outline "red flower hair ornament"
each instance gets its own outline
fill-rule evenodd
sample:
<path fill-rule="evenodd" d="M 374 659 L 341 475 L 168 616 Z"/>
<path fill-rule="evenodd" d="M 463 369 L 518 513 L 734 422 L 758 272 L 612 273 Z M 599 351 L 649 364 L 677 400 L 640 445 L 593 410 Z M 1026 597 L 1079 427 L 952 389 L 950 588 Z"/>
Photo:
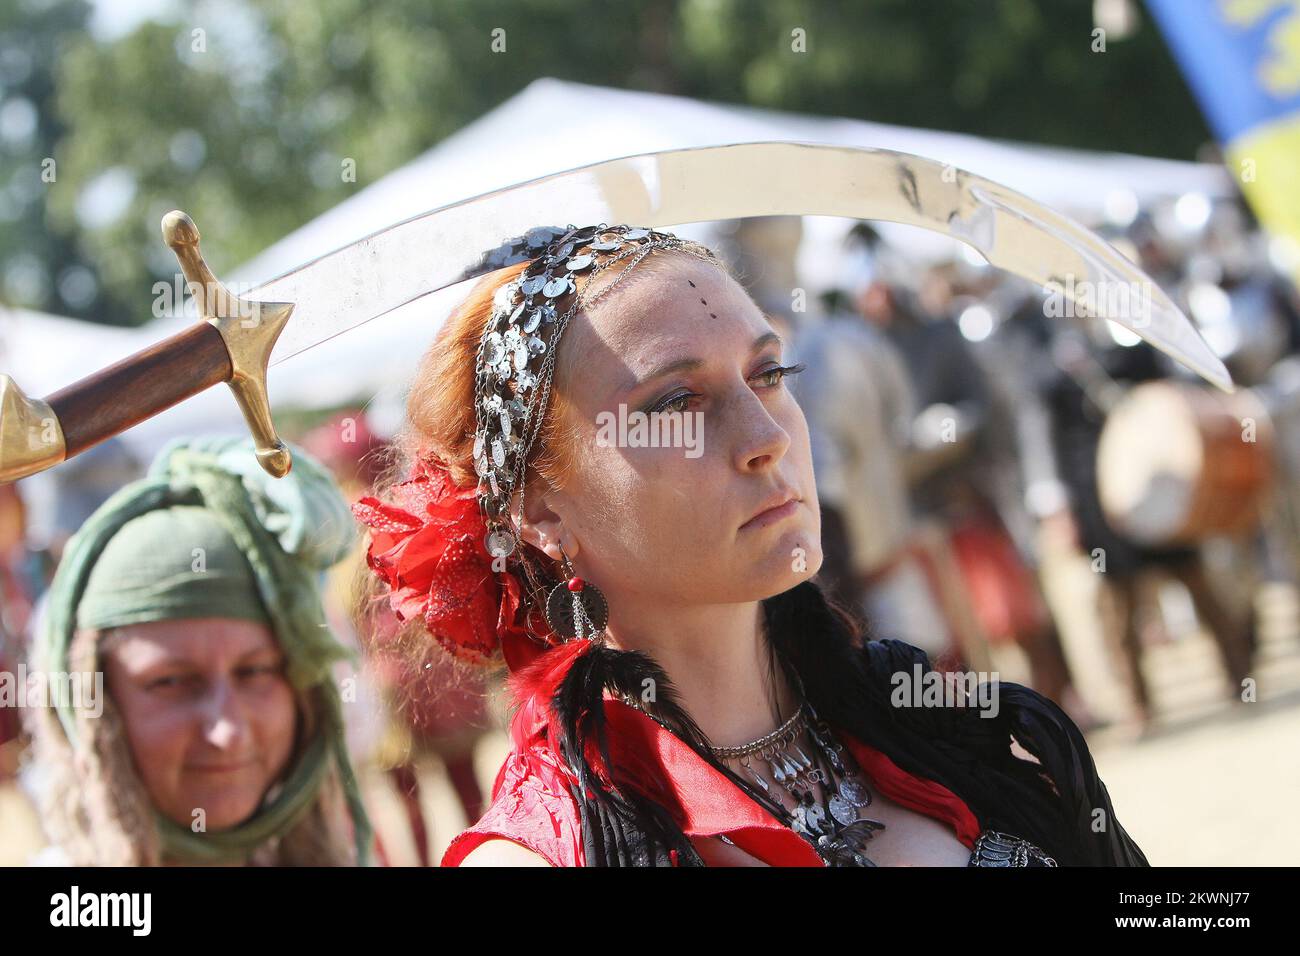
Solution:
<path fill-rule="evenodd" d="M 476 486 L 457 486 L 443 465 L 422 457 L 417 460 L 410 476 L 392 489 L 393 504 L 368 495 L 351 506 L 355 517 L 371 531 L 366 563 L 389 588 L 389 604 L 400 621 L 421 619 L 433 637 L 456 658 L 476 663 L 495 661 L 499 650 L 512 672 L 525 666 L 557 642 L 541 613 L 526 612 L 519 621 L 524 592 L 514 571 L 495 572 L 485 544 L 487 529 L 478 506 Z"/>

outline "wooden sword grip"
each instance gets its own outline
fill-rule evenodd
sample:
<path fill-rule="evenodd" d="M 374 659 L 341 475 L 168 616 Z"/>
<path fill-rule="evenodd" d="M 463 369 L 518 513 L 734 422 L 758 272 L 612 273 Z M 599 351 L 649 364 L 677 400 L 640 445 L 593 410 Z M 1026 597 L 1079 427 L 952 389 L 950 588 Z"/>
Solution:
<path fill-rule="evenodd" d="M 45 399 L 61 425 L 67 459 L 233 376 L 229 352 L 219 330 L 207 321 L 198 323 L 177 334 L 50 395 Z"/>

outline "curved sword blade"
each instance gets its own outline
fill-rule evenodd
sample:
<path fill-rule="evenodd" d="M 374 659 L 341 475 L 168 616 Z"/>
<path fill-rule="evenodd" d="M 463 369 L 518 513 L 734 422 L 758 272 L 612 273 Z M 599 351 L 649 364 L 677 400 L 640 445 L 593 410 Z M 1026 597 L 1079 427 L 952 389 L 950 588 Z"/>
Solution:
<path fill-rule="evenodd" d="M 1189 320 L 1150 278 L 1091 230 L 1021 194 L 988 180 L 922 157 L 889 150 L 791 142 L 759 142 L 666 151 L 611 160 L 544 177 L 433 210 L 377 232 L 248 291 L 249 299 L 295 303 L 294 315 L 273 350 L 274 364 L 420 297 L 491 271 L 486 254 L 535 226 L 626 223 L 661 228 L 699 222 L 776 215 L 816 215 L 899 222 L 947 235 L 974 246 L 991 264 L 1061 294 L 1080 308 L 1121 324 L 1225 391 L 1234 391 L 1228 372 Z"/>

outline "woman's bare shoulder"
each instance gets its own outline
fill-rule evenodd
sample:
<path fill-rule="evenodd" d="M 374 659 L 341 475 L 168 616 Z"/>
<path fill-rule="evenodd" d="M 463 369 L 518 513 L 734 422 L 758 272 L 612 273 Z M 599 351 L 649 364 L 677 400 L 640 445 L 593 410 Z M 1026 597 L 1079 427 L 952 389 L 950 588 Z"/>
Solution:
<path fill-rule="evenodd" d="M 529 866 L 550 866 L 549 862 L 539 853 L 509 839 L 499 837 L 486 840 L 469 852 L 460 862 L 459 866 L 502 867 Z"/>

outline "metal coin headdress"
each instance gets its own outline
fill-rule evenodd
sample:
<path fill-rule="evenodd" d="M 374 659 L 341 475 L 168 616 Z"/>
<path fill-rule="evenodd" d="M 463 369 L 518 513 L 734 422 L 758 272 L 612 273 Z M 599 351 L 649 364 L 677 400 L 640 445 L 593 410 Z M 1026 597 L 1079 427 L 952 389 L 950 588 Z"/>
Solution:
<path fill-rule="evenodd" d="M 540 227 L 502 245 L 485 258 L 495 269 L 533 259 L 519 277 L 499 288 L 477 352 L 475 384 L 476 427 L 473 457 L 479 479 L 478 500 L 487 529 L 486 549 L 495 558 L 504 558 L 516 552 L 523 518 L 525 475 L 530 452 L 544 421 L 554 374 L 558 343 L 572 317 L 616 287 L 654 249 L 674 249 L 719 265 L 717 258 L 705 247 L 672 234 L 647 228 L 603 224 L 578 228 Z M 615 279 L 594 295 L 586 294 L 593 276 L 626 260 L 627 264 Z M 519 494 L 517 515 L 512 522 L 509 508 L 516 490 Z M 578 291 L 579 278 L 585 279 L 582 292 Z"/>

